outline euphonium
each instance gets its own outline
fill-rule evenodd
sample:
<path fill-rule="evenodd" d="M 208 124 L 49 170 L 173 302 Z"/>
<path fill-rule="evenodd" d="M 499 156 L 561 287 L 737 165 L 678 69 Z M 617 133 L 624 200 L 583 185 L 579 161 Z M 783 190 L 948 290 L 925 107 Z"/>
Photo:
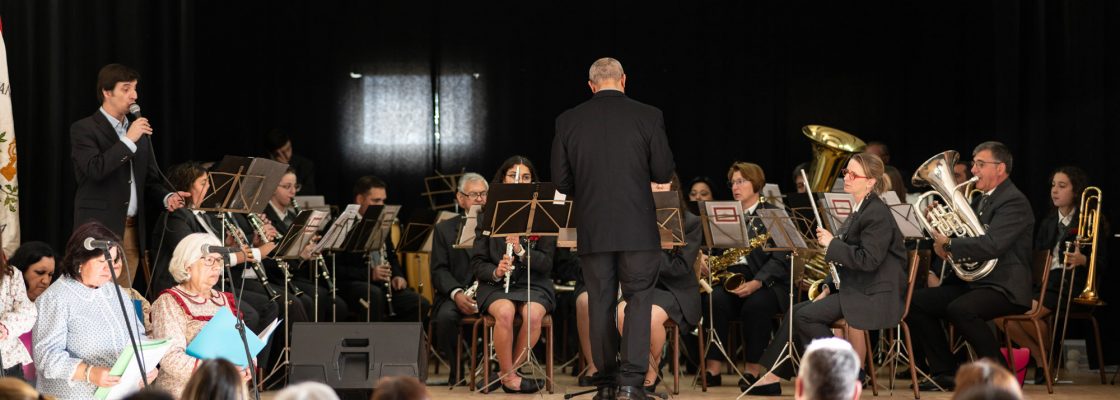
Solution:
<path fill-rule="evenodd" d="M 1080 304 L 1093 305 L 1102 305 L 1103 303 L 1096 290 L 1096 260 L 1102 193 L 1098 187 L 1088 187 L 1081 193 L 1078 228 L 1076 240 L 1077 246 L 1089 246 L 1087 280 L 1086 286 L 1078 297 L 1072 300 Z"/>
<path fill-rule="evenodd" d="M 813 156 L 810 170 L 806 172 L 810 182 L 804 182 L 815 193 L 823 193 L 830 192 L 840 173 L 851 156 L 863 150 L 866 146 L 864 142 L 856 136 L 837 129 L 819 125 L 807 125 L 802 128 L 803 134 L 813 141 L 812 146 Z"/>
<path fill-rule="evenodd" d="M 734 290 L 746 282 L 742 274 L 731 272 L 727 270 L 731 265 L 736 264 L 741 258 L 749 255 L 752 251 L 765 245 L 770 237 L 769 233 L 764 233 L 751 238 L 746 248 L 733 248 L 729 249 L 719 256 L 709 257 L 709 266 L 713 277 L 710 286 L 723 285 L 725 289 L 729 291 Z"/>
<path fill-rule="evenodd" d="M 936 232 L 949 237 L 977 237 L 985 234 L 985 229 L 972 209 L 966 196 L 957 188 L 975 181 L 975 177 L 963 183 L 955 182 L 952 168 L 960 156 L 956 151 L 948 150 L 934 156 L 921 165 L 913 175 L 912 182 L 915 186 L 931 186 L 934 190 L 922 194 L 917 200 L 918 218 L 926 231 L 931 233 Z M 999 259 L 993 259 L 982 262 L 957 262 L 949 260 L 950 265 L 958 276 L 965 281 L 974 281 L 985 278 L 994 268 Z M 928 213 L 924 213 L 925 200 L 936 195 L 946 203 L 934 206 Z"/>

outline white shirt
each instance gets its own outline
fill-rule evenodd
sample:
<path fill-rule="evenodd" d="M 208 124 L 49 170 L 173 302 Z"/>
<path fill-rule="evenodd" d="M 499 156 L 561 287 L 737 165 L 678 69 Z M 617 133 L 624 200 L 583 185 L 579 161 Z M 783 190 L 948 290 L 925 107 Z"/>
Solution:
<path fill-rule="evenodd" d="M 1055 244 L 1054 248 L 1052 250 L 1052 259 L 1051 270 L 1064 267 L 1061 256 L 1063 244 L 1060 242 Z M 1063 215 L 1061 213 L 1058 209 L 1058 217 L 1059 227 L 1069 226 L 1077 210 L 1073 208 L 1068 215 Z"/>
<path fill-rule="evenodd" d="M 124 120 L 118 120 L 110 114 L 102 107 L 98 109 L 104 114 L 122 142 L 135 154 L 137 147 L 133 141 L 127 138 L 127 133 L 130 123 L 126 117 Z M 127 217 L 133 217 L 137 215 L 138 208 L 137 201 L 137 189 L 135 179 L 135 174 L 132 168 L 132 163 L 130 159 L 129 163 L 130 175 L 130 197 L 127 212 Z"/>

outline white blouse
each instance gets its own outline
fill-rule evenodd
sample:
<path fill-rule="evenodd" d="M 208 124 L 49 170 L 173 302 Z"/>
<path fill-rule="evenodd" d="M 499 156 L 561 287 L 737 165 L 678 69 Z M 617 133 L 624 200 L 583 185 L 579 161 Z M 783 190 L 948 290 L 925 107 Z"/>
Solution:
<path fill-rule="evenodd" d="M 2 356 L 3 368 L 7 369 L 19 364 L 27 364 L 32 362 L 32 358 L 18 337 L 31 330 L 35 323 L 37 315 L 37 310 L 34 303 L 29 300 L 26 291 L 26 286 L 21 271 L 14 267 L 10 267 L 11 273 L 7 276 L 0 277 L 0 338 L 0 356 Z"/>

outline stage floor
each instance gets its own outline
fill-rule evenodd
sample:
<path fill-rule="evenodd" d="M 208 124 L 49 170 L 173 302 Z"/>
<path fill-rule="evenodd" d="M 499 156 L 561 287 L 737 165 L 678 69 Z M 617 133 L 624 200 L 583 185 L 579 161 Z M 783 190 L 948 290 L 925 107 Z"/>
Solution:
<path fill-rule="evenodd" d="M 1099 375 L 1094 372 L 1080 372 L 1066 375 L 1062 378 L 1064 382 L 1055 386 L 1055 393 L 1048 396 L 1045 385 L 1027 384 L 1024 389 L 1025 398 L 1042 399 L 1111 400 L 1120 398 L 1120 385 L 1100 385 Z M 565 393 L 577 392 L 587 388 L 576 387 L 576 379 L 557 370 L 555 393 L 539 395 L 506 394 L 499 391 L 486 395 L 469 391 L 464 385 L 450 390 L 445 386 L 428 386 L 432 400 L 469 398 L 488 399 L 524 399 L 531 398 L 562 399 Z M 739 395 L 739 388 L 732 386 L 709 388 L 708 392 L 702 392 L 699 386 L 692 387 L 692 376 L 682 377 L 680 394 L 670 398 L 683 400 L 694 399 L 732 399 Z M 897 381 L 893 396 L 890 390 L 881 387 L 879 397 L 912 398 L 912 393 L 909 389 L 909 382 Z M 921 392 L 921 399 L 926 400 L 950 399 L 953 393 L 929 392 Z M 792 398 L 793 394 L 792 383 L 782 383 L 783 397 Z M 429 376 L 429 382 L 439 382 L 446 381 L 446 374 Z M 867 399 L 874 398 L 870 388 L 864 390 L 862 398 Z M 723 375 L 723 382 L 733 382 L 737 381 L 728 375 Z M 265 393 L 261 399 L 271 399 L 275 393 Z M 575 399 L 591 400 L 592 394 L 588 394 Z M 880 381 L 880 386 L 885 386 L 887 381 Z M 665 392 L 664 386 L 660 386 L 659 391 Z M 1033 376 L 1033 371 L 1029 371 L 1027 376 Z M 1067 382 L 1072 378 L 1072 383 Z"/>

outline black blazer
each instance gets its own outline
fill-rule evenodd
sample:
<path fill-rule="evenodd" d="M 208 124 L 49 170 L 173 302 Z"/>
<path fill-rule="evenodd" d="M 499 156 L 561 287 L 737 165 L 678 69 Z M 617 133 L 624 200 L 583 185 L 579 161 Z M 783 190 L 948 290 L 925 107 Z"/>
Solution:
<path fill-rule="evenodd" d="M 99 109 L 90 116 L 74 122 L 70 128 L 71 154 L 77 186 L 74 204 L 74 227 L 93 220 L 99 221 L 123 239 L 131 185 L 130 165 L 137 182 L 137 230 L 140 238 L 139 243 L 141 253 L 146 248 L 145 195 L 162 206 L 162 200 L 169 192 L 160 182 L 156 163 L 151 157 L 151 139 L 145 134 L 136 144 L 137 151 L 133 153 L 120 139 L 107 117 Z"/>
<path fill-rule="evenodd" d="M 693 266 L 703 241 L 703 235 L 700 218 L 688 212 L 683 212 L 683 222 L 685 233 L 685 246 L 669 251 L 664 251 L 660 267 L 658 284 L 668 290 L 677 301 L 680 306 L 684 320 L 690 326 L 682 328 L 689 331 L 694 326 L 698 325 L 701 315 L 699 284 L 694 271 Z"/>
<path fill-rule="evenodd" d="M 264 213 L 266 217 L 277 231 L 283 235 L 287 235 L 290 228 L 290 223 L 294 223 L 295 214 L 293 210 L 289 210 L 287 214 L 289 217 L 289 221 L 282 220 L 273 209 L 271 205 L 267 205 Z"/>
<path fill-rule="evenodd" d="M 162 213 L 156 222 L 155 228 L 157 232 L 150 238 L 153 251 L 154 264 L 150 294 L 157 297 L 164 290 L 177 285 L 169 271 L 169 264 L 176 247 L 186 236 L 196 233 L 208 233 L 203 226 L 193 214 L 194 210 L 186 208 L 182 208 L 170 213 Z M 242 231 L 248 236 L 248 240 L 254 240 L 255 235 L 248 222 L 241 214 L 234 214 L 233 220 Z M 203 219 L 207 221 L 211 230 L 219 235 L 223 232 L 222 224 L 213 212 L 203 214 Z M 282 282 L 282 274 L 274 269 L 266 268 L 271 282 Z M 233 267 L 245 267 L 243 263 Z M 225 242 L 220 238 L 218 242 Z"/>
<path fill-rule="evenodd" d="M 749 279 L 758 280 L 773 293 L 777 296 L 778 303 L 783 311 L 788 309 L 789 304 L 788 298 L 790 278 L 789 270 L 790 266 L 789 251 L 778 251 L 768 252 L 761 249 L 753 249 L 747 257 L 747 263 L 730 266 L 728 271 L 742 273 Z M 751 221 L 750 233 L 751 237 L 768 232 L 763 221 L 755 219 Z M 756 209 L 779 209 L 780 207 L 767 203 L 760 203 Z M 768 244 L 773 245 L 773 240 L 771 239 Z"/>
<path fill-rule="evenodd" d="M 986 287 L 995 289 L 1005 295 L 1012 304 L 1027 307 L 1031 307 L 1032 295 L 1032 277 L 1031 273 L 1034 215 L 1028 200 L 1011 181 L 1007 180 L 994 189 L 984 207 L 977 210 L 979 222 L 986 227 L 986 234 L 978 237 L 951 238 L 951 253 L 956 262 L 975 262 L 999 258 L 996 267 L 984 278 L 968 283 L 973 288 Z"/>
<path fill-rule="evenodd" d="M 526 267 L 526 258 L 531 258 L 531 263 L 532 272 L 529 284 L 533 289 L 542 291 L 555 303 L 555 291 L 551 273 L 557 241 L 556 237 L 540 237 L 531 250 L 527 250 L 525 258 L 513 256 L 515 268 L 510 277 L 511 292 L 514 287 L 522 288 L 529 274 Z M 471 250 L 471 268 L 475 278 L 480 282 L 478 290 L 478 299 L 485 299 L 487 293 L 504 288 L 504 279 L 495 280 L 493 277 L 498 263 L 504 255 L 506 249 L 505 238 L 492 238 L 482 234 L 481 227 L 476 232 L 475 244 Z M 525 240 L 522 238 L 522 245 L 525 246 Z"/>
<path fill-rule="evenodd" d="M 669 182 L 674 168 L 673 157 L 668 145 L 662 113 L 659 109 L 633 100 L 616 90 L 601 90 L 587 101 L 561 114 L 556 120 L 556 131 L 552 148 L 551 173 L 559 191 L 568 195 L 574 202 L 575 225 L 579 231 L 579 253 L 660 250 L 660 243 L 650 182 Z"/>
<path fill-rule="evenodd" d="M 858 211 L 849 215 L 827 248 L 824 260 L 835 264 L 840 280 L 838 294 L 844 318 L 852 327 L 863 330 L 874 330 L 895 327 L 902 317 L 906 283 L 906 252 L 902 235 L 893 218 L 889 207 L 875 194 L 869 194 L 863 201 Z M 825 280 L 833 283 L 831 276 Z"/>
<path fill-rule="evenodd" d="M 434 304 L 438 305 L 443 301 L 450 299 L 451 292 L 456 289 L 465 289 L 473 283 L 474 279 L 470 264 L 470 252 L 466 249 L 458 249 L 453 247 L 457 240 L 458 231 L 462 218 L 452 218 L 435 224 L 430 259 L 432 284 L 434 288 Z"/>

